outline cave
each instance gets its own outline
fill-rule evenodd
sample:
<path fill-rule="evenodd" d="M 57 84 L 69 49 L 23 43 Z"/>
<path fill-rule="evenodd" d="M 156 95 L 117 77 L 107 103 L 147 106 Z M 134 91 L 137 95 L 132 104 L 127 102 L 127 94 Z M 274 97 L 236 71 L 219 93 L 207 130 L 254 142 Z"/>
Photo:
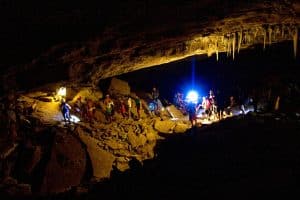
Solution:
<path fill-rule="evenodd" d="M 56 1 L 41 2 L 34 0 L 24 2 L 17 0 L 4 0 L 0 4 L 2 26 L 0 32 L 1 43 L 0 78 L 0 128 L 1 132 L 0 151 L 0 195 L 9 198 L 71 199 L 124 198 L 138 199 L 142 198 L 171 199 L 181 196 L 187 198 L 207 196 L 213 197 L 230 197 L 237 195 L 243 198 L 259 194 L 271 196 L 283 195 L 287 196 L 299 193 L 295 182 L 299 179 L 300 83 L 300 60 L 299 45 L 300 3 L 296 0 L 261 1 L 197 0 L 178 1 L 164 0 L 127 1 L 113 0 L 103 3 L 94 0 L 89 2 L 75 1 L 71 3 Z M 188 96 L 190 91 L 197 92 L 197 98 L 191 102 Z M 179 93 L 183 97 L 177 103 Z M 155 95 L 153 88 L 159 91 Z"/>

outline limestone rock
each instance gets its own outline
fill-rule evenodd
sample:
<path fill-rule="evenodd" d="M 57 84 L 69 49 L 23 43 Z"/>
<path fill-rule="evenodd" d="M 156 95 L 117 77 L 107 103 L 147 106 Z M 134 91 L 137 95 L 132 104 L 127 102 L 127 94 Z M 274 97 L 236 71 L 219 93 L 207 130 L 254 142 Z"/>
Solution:
<path fill-rule="evenodd" d="M 79 128 L 78 127 L 77 132 L 78 134 L 83 143 L 86 145 L 88 153 L 92 163 L 93 173 L 94 178 L 98 180 L 105 178 L 109 178 L 113 163 L 115 159 L 114 155 L 102 149 L 97 145 L 99 141 L 91 137 L 86 134 Z"/>
<path fill-rule="evenodd" d="M 116 78 L 112 78 L 110 85 L 108 90 L 110 94 L 119 95 L 119 94 L 124 95 L 129 95 L 130 93 L 130 88 L 127 82 L 124 81 Z"/>
<path fill-rule="evenodd" d="M 117 169 L 123 172 L 124 171 L 128 169 L 129 169 L 129 162 L 128 164 L 129 159 L 125 157 L 120 157 L 116 159 L 116 163 L 117 161 L 116 165 Z"/>
<path fill-rule="evenodd" d="M 154 141 L 159 138 L 159 137 L 156 131 L 152 129 L 148 128 L 150 129 L 148 129 L 144 132 L 148 141 Z"/>
<path fill-rule="evenodd" d="M 86 101 L 84 100 L 87 99 L 87 98 L 92 100 L 93 101 L 98 102 L 102 97 L 103 99 L 103 93 L 99 90 L 97 90 L 91 87 L 83 87 L 81 88 L 80 88 L 76 95 L 74 97 L 72 101 L 73 103 L 79 98 L 77 97 L 81 97 L 82 101 Z"/>
<path fill-rule="evenodd" d="M 176 126 L 176 122 L 169 120 L 162 121 L 158 120 L 156 120 L 154 126 L 154 127 L 158 132 L 165 133 L 173 133 L 173 130 Z"/>
<path fill-rule="evenodd" d="M 128 134 L 128 140 L 130 145 L 134 148 L 141 146 L 142 146 L 146 143 L 147 139 L 144 135 L 140 134 L 138 135 L 134 134 L 136 133 L 130 132 Z"/>
<path fill-rule="evenodd" d="M 181 111 L 177 109 L 174 105 L 172 105 L 167 107 L 166 106 L 166 110 L 169 112 L 172 117 L 172 118 L 176 118 L 179 119 L 184 118 L 184 116 Z"/>
<path fill-rule="evenodd" d="M 102 121 L 102 123 L 106 122 L 106 119 L 104 113 L 99 110 L 96 110 L 94 114 L 94 118 L 96 121 L 101 123 Z"/>
<path fill-rule="evenodd" d="M 79 185 L 85 173 L 86 167 L 86 153 L 80 141 L 71 134 L 61 131 L 56 133 L 51 153 L 50 159 L 46 167 L 44 175 L 42 179 L 42 183 L 40 189 L 40 193 L 45 194 L 54 193 L 58 193 L 63 192 L 69 190 L 73 186 Z"/>
<path fill-rule="evenodd" d="M 108 140 L 104 142 L 106 143 L 105 144 L 110 148 L 114 150 L 121 149 L 127 149 L 127 148 L 126 144 L 118 142 L 115 140 Z"/>
<path fill-rule="evenodd" d="M 174 130 L 175 133 L 184 133 L 189 129 L 191 128 L 191 125 L 186 123 L 181 122 L 177 122 L 175 127 Z"/>
<path fill-rule="evenodd" d="M 25 167 L 25 171 L 29 174 L 31 174 L 31 173 L 35 167 L 39 162 L 42 156 L 42 153 L 41 146 L 36 146 L 31 157 L 29 161 Z"/>

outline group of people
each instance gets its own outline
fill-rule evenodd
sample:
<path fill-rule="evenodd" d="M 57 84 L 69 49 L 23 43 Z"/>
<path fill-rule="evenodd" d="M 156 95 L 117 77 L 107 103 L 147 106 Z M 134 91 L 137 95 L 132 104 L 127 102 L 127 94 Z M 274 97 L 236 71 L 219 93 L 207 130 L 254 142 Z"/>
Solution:
<path fill-rule="evenodd" d="M 202 111 L 201 115 L 208 119 L 210 119 L 213 117 L 219 117 L 218 114 L 216 98 L 213 91 L 211 90 L 210 89 L 208 96 L 206 96 L 202 97 L 202 101 L 201 103 L 189 102 L 185 101 L 184 96 L 182 93 L 178 92 L 175 94 L 174 101 L 175 106 L 185 114 L 189 114 L 189 119 L 194 126 L 196 123 L 197 114 Z"/>
<path fill-rule="evenodd" d="M 135 102 L 136 114 L 137 114 L 136 118 L 139 119 L 140 119 L 140 115 L 142 106 L 141 103 L 141 99 L 137 96 L 134 98 L 130 97 L 129 95 L 125 98 L 120 97 L 118 100 L 117 104 L 116 106 L 114 102 L 111 98 L 109 94 L 108 93 L 105 97 L 104 102 L 103 101 L 105 108 L 105 114 L 106 118 L 109 123 L 113 121 L 113 117 L 116 110 L 121 114 L 124 119 L 129 119 L 133 117 L 132 115 L 133 101 Z"/>
<path fill-rule="evenodd" d="M 109 94 L 107 94 L 103 100 L 104 111 L 107 122 L 110 123 L 113 121 L 115 112 L 119 113 L 123 116 L 124 120 L 126 118 L 131 118 L 133 117 L 132 112 L 133 103 L 134 101 L 135 105 L 137 116 L 134 116 L 138 119 L 140 119 L 141 103 L 141 99 L 137 96 L 133 98 L 129 96 L 125 97 L 120 97 L 115 103 Z M 96 105 L 95 102 L 88 98 L 85 99 L 85 102 L 83 102 L 81 97 L 78 97 L 75 102 L 73 106 L 73 110 L 72 107 L 64 100 L 66 99 L 62 99 L 60 108 L 65 122 L 71 122 L 71 114 L 70 116 L 71 109 L 77 116 L 81 118 L 81 120 L 89 121 L 89 122 L 93 120 L 94 118 L 94 114 L 96 109 Z"/>

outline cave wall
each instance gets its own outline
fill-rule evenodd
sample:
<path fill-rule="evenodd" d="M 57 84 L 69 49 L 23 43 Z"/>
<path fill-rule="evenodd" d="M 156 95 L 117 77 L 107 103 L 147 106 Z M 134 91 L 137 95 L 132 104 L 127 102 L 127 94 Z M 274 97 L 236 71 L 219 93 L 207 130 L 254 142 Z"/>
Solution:
<path fill-rule="evenodd" d="M 176 4 L 169 1 L 158 2 L 146 1 L 142 3 L 137 1 L 130 1 L 126 3 L 116 2 L 111 2 L 111 7 L 105 7 L 98 5 L 102 13 L 99 25 L 105 23 L 100 31 L 99 30 L 85 38 L 76 38 L 71 41 L 67 39 L 59 44 L 53 46 L 39 56 L 35 57 L 31 62 L 10 67 L 2 78 L 4 83 L 16 77 L 15 85 L 23 85 L 27 80 L 36 79 L 38 75 L 42 81 L 32 81 L 33 85 L 62 80 L 77 82 L 86 82 L 96 85 L 99 80 L 140 69 L 174 61 L 194 55 L 204 55 L 219 57 L 219 53 L 226 53 L 228 57 L 235 59 L 239 51 L 250 47 L 256 44 L 262 44 L 264 49 L 266 45 L 288 40 L 293 41 L 294 54 L 297 54 L 298 31 L 300 18 L 299 2 L 282 0 L 270 1 L 246 1 L 242 3 L 237 1 L 225 1 L 211 0 L 201 1 L 191 0 Z M 76 30 L 84 32 L 92 31 L 91 27 L 97 26 L 95 22 L 91 23 L 89 27 L 87 22 L 82 30 Z M 54 15 L 57 24 L 60 19 L 66 23 L 61 15 Z M 85 11 L 74 15 L 82 18 Z M 56 76 L 48 72 L 50 68 L 55 72 Z M 99 19 L 91 16 L 87 19 Z M 107 14 L 102 14 L 104 9 Z"/>

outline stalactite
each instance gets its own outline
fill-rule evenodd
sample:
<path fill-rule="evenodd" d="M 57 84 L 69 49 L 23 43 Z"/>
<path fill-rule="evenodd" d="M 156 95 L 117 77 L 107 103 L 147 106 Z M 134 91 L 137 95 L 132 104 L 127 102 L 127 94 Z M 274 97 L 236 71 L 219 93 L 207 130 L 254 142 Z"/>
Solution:
<path fill-rule="evenodd" d="M 241 31 L 239 32 L 238 33 L 238 54 L 239 52 L 241 47 L 242 39 L 242 31 Z"/>
<path fill-rule="evenodd" d="M 235 51 L 236 39 L 236 35 L 237 34 L 233 33 L 232 42 L 232 47 L 233 57 L 233 61 L 235 57 Z"/>
<path fill-rule="evenodd" d="M 294 34 L 293 30 L 294 31 L 290 26 L 286 29 L 288 29 L 288 38 L 289 40 L 292 36 L 293 39 Z"/>
<path fill-rule="evenodd" d="M 228 58 L 229 55 L 229 40 L 227 39 L 225 40 L 226 46 L 226 52 Z"/>
<path fill-rule="evenodd" d="M 259 29 L 256 27 L 255 29 L 254 36 L 254 41 L 256 39 Z"/>
<path fill-rule="evenodd" d="M 293 40 L 294 54 L 295 59 L 297 55 L 297 50 L 298 36 L 298 29 L 296 26 L 295 29 L 293 36 Z"/>
<path fill-rule="evenodd" d="M 278 26 L 277 25 L 274 29 L 274 40 L 276 41 L 278 37 L 279 34 L 280 36 L 280 27 Z"/>
<path fill-rule="evenodd" d="M 268 40 L 269 46 L 272 42 L 272 29 L 270 26 L 268 29 L 268 36 L 269 42 Z"/>
<path fill-rule="evenodd" d="M 218 61 L 219 60 L 218 47 L 218 43 L 217 39 L 215 43 L 216 53 L 216 60 Z"/>
<path fill-rule="evenodd" d="M 264 28 L 264 41 L 263 48 L 265 51 L 266 41 L 266 30 Z"/>
<path fill-rule="evenodd" d="M 284 39 L 284 35 L 285 27 L 286 26 L 282 25 L 281 30 L 281 38 Z"/>

